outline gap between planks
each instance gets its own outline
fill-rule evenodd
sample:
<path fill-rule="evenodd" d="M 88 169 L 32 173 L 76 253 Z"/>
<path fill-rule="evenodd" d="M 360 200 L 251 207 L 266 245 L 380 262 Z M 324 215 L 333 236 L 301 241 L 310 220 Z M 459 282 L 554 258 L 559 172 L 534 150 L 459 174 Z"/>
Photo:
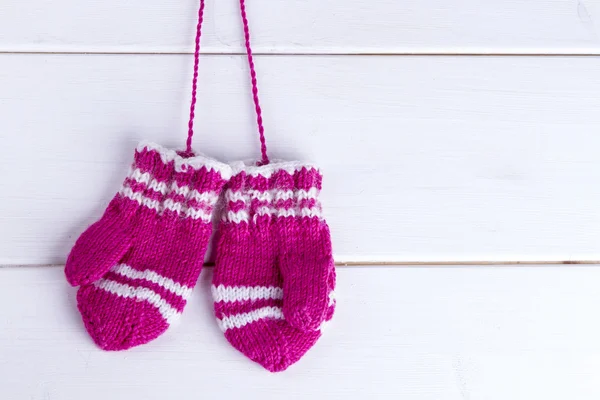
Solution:
<path fill-rule="evenodd" d="M 454 52 L 450 51 L 440 52 L 339 52 L 333 51 L 311 52 L 287 52 L 283 51 L 273 52 L 255 51 L 252 55 L 261 56 L 408 56 L 463 57 L 596 57 L 600 56 L 600 50 L 593 52 L 562 52 L 546 53 L 524 52 Z M 143 51 L 134 52 L 126 51 L 36 51 L 0 50 L 0 55 L 129 55 L 133 56 L 138 55 L 193 55 L 193 52 Z M 246 56 L 245 52 L 234 51 L 230 52 L 202 51 L 202 55 Z"/>
<path fill-rule="evenodd" d="M 358 261 L 336 262 L 336 267 L 395 267 L 393 266 L 401 267 L 438 266 L 530 266 L 541 266 L 546 265 L 550 266 L 557 265 L 600 265 L 600 260 L 576 260 L 554 261 L 545 261 L 542 260 L 538 261 Z M 65 264 L 2 264 L 0 268 L 36 268 L 63 267 Z M 205 263 L 203 267 L 214 267 L 214 263 Z"/>

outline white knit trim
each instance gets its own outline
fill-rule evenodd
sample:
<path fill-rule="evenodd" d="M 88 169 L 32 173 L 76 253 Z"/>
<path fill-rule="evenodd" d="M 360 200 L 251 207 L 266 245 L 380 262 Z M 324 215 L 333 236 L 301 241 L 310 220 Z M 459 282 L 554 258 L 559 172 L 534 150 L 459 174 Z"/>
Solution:
<path fill-rule="evenodd" d="M 211 291 L 214 302 L 227 302 L 250 301 L 270 299 L 274 299 L 279 300 L 283 299 L 283 289 L 275 286 L 226 286 L 221 284 L 220 286 L 211 286 Z M 336 294 L 334 289 L 328 293 L 328 308 L 336 303 Z"/>
<path fill-rule="evenodd" d="M 140 192 L 134 192 L 131 188 L 127 186 L 123 186 L 120 191 L 121 195 L 137 202 L 141 205 L 155 210 L 160 213 L 162 210 L 162 208 L 159 201 L 142 196 L 144 195 Z"/>
<path fill-rule="evenodd" d="M 220 286 L 211 286 L 211 291 L 214 302 L 235 302 L 274 299 L 278 300 L 283 299 L 283 289 L 275 286 L 226 286 L 221 284 Z"/>
<path fill-rule="evenodd" d="M 148 172 L 143 172 L 138 168 L 137 168 L 130 172 L 129 177 L 137 182 L 145 185 L 149 188 L 164 195 L 168 194 L 168 187 L 165 182 L 161 182 L 157 180 Z"/>
<path fill-rule="evenodd" d="M 158 294 L 150 289 L 142 287 L 135 287 L 106 279 L 101 279 L 95 282 L 94 281 L 94 286 L 120 297 L 127 298 L 132 298 L 141 301 L 146 301 L 158 309 L 159 312 L 169 325 L 173 323 L 181 314 L 176 309 L 172 307 Z"/>
<path fill-rule="evenodd" d="M 182 208 L 184 207 L 184 203 L 176 202 L 172 199 L 166 199 L 163 204 L 164 209 L 166 209 L 170 210 L 179 214 L 182 212 Z"/>
<path fill-rule="evenodd" d="M 272 298 L 279 299 L 283 299 L 283 289 L 275 287 L 263 287 L 259 286 L 253 287 L 246 287 L 242 286 L 236 287 L 227 287 L 220 285 L 216 287 L 213 285 L 211 289 L 212 295 L 215 302 L 230 302 Z M 221 331 L 225 332 L 230 329 L 236 328 L 240 328 L 249 324 L 266 318 L 281 319 L 285 319 L 282 308 L 274 306 L 263 307 L 246 313 L 235 314 L 221 319 L 217 318 L 217 323 Z M 329 307 L 335 304 L 336 300 L 335 290 L 332 290 L 329 294 Z M 322 331 L 330 326 L 331 320 L 329 321 L 323 321 L 317 330 Z"/>
<path fill-rule="evenodd" d="M 290 200 L 295 198 L 295 191 L 291 190 L 278 190 L 276 191 L 263 192 L 261 193 L 256 191 L 252 191 L 251 196 L 259 199 L 263 199 L 270 202 L 277 201 L 283 201 Z M 302 191 L 305 192 L 307 191 Z"/>
<path fill-rule="evenodd" d="M 295 197 L 299 200 L 308 200 L 310 199 L 317 200 L 319 195 L 320 191 L 317 187 L 312 187 L 308 190 L 304 190 L 302 189 L 295 191 Z"/>
<path fill-rule="evenodd" d="M 259 190 L 235 191 L 228 189 L 225 192 L 225 200 L 229 202 L 235 202 L 242 201 L 245 205 L 252 199 L 267 203 L 255 210 L 254 220 L 256 220 L 257 216 L 268 215 L 275 215 L 278 217 L 315 217 L 323 219 L 322 211 L 320 205 L 309 207 L 276 208 L 271 205 L 274 202 L 295 199 L 297 202 L 305 200 L 313 200 L 318 201 L 318 197 L 320 192 L 318 188 L 314 187 L 307 190 L 302 189 L 296 190 L 290 190 L 274 189 L 263 191 Z M 247 209 L 235 212 L 229 211 L 223 215 L 222 220 L 228 222 L 240 223 L 249 221 L 249 214 Z"/>
<path fill-rule="evenodd" d="M 206 192 L 202 192 L 202 193 L 195 189 L 193 189 L 189 194 L 189 199 L 192 199 L 198 202 L 203 202 L 207 203 L 211 206 L 213 206 L 217 202 L 219 198 L 219 194 L 216 192 L 212 191 Z"/>
<path fill-rule="evenodd" d="M 267 206 L 262 206 L 257 209 L 253 219 L 256 221 L 257 216 L 274 215 L 280 218 L 293 217 L 297 216 L 315 218 L 323 219 L 322 212 L 319 207 L 306 207 L 298 209 L 294 208 L 287 209 L 283 208 L 275 208 Z M 249 222 L 249 215 L 247 210 L 241 210 L 236 212 L 229 211 L 223 215 L 222 220 L 226 222 L 232 222 L 238 224 L 242 222 Z"/>
<path fill-rule="evenodd" d="M 294 199 L 303 200 L 311 199 L 318 200 L 319 190 L 315 187 L 313 187 L 308 190 L 301 189 L 297 190 L 290 190 L 272 189 L 267 191 L 253 190 L 248 190 L 248 195 L 253 199 L 270 202 Z"/>
<path fill-rule="evenodd" d="M 241 210 L 236 212 L 230 211 L 229 211 L 223 215 L 222 220 L 226 222 L 232 222 L 238 224 L 242 222 L 248 222 L 249 220 L 249 215 L 247 211 L 245 210 Z"/>
<path fill-rule="evenodd" d="M 208 223 L 212 221 L 212 215 L 208 213 L 202 209 L 198 208 L 189 207 L 185 210 L 184 217 L 194 219 L 194 220 L 201 219 L 203 222 Z"/>
<path fill-rule="evenodd" d="M 170 186 L 167 183 L 158 181 L 148 172 L 142 172 L 138 167 L 130 172 L 129 177 L 135 181 L 163 195 L 167 195 L 170 191 L 183 196 L 187 199 L 193 199 L 199 202 L 205 202 L 212 206 L 216 203 L 219 197 L 219 194 L 213 191 L 203 192 L 201 193 L 197 190 L 185 185 L 180 186 L 177 182 L 173 181 Z"/>
<path fill-rule="evenodd" d="M 230 164 L 231 166 L 233 176 L 243 172 L 251 176 L 262 176 L 266 178 L 270 178 L 275 173 L 281 170 L 284 170 L 290 174 L 303 169 L 321 171 L 316 165 L 297 161 L 290 161 L 275 160 L 272 163 L 261 166 L 256 166 L 256 161 L 238 161 Z"/>
<path fill-rule="evenodd" d="M 209 170 L 213 170 L 219 173 L 224 180 L 229 180 L 232 175 L 232 170 L 230 166 L 213 159 L 200 154 L 187 158 L 180 156 L 176 151 L 166 148 L 155 143 L 143 141 L 137 146 L 137 150 L 140 151 L 146 149 L 155 151 L 159 153 L 162 161 L 166 164 L 174 160 L 175 170 L 179 172 L 184 172 L 189 168 L 196 170 L 206 167 Z"/>
<path fill-rule="evenodd" d="M 175 192 L 177 195 L 181 195 L 188 199 L 193 199 L 199 202 L 205 202 L 212 206 L 216 203 L 219 197 L 218 193 L 214 191 L 200 192 L 196 189 L 192 189 L 188 186 L 183 185 L 179 186 L 177 182 L 173 182 L 171 186 L 171 191 Z"/>
<path fill-rule="evenodd" d="M 224 332 L 230 329 L 236 328 L 240 328 L 249 324 L 260 320 L 269 318 L 278 319 L 284 319 L 283 310 L 279 307 L 263 307 L 247 313 L 242 313 L 233 315 L 219 319 L 217 317 L 217 323 L 220 329 Z"/>
<path fill-rule="evenodd" d="M 246 202 L 248 198 L 266 202 L 283 201 L 292 199 L 303 200 L 317 200 L 320 192 L 318 188 L 313 187 L 308 190 L 301 189 L 297 190 L 289 190 L 273 189 L 264 191 L 260 190 L 236 191 L 228 188 L 225 192 L 225 200 L 231 202 L 242 201 Z"/>
<path fill-rule="evenodd" d="M 173 181 L 171 185 L 171 191 L 176 193 L 178 195 L 185 196 L 183 197 L 187 198 L 191 190 L 189 186 L 184 185 L 180 186 L 176 183 L 178 182 Z"/>
<path fill-rule="evenodd" d="M 275 214 L 278 217 L 284 218 L 287 217 L 294 217 L 296 216 L 296 212 L 293 208 L 291 209 L 278 209 L 280 210 L 275 209 L 265 210 L 265 214 L 271 215 Z M 261 214 L 259 213 L 259 215 L 263 215 Z"/>
<path fill-rule="evenodd" d="M 230 189 L 227 189 L 224 196 L 226 201 L 230 202 L 234 202 L 241 201 L 246 202 L 246 199 L 241 191 L 234 191 Z"/>
<path fill-rule="evenodd" d="M 270 206 L 262 206 L 257 209 L 256 212 L 257 215 L 270 215 L 274 213 L 275 211 L 273 208 L 273 212 Z"/>
<path fill-rule="evenodd" d="M 313 208 L 302 208 L 300 211 L 300 216 L 303 217 L 315 217 L 322 218 L 322 212 L 320 208 L 316 207 L 311 207 Z"/>
<path fill-rule="evenodd" d="M 154 283 L 179 296 L 187 301 L 192 293 L 192 289 L 169 278 L 163 276 L 154 271 L 150 270 L 139 271 L 126 264 L 119 264 L 112 268 L 111 271 L 118 274 L 131 279 L 142 279 Z"/>
<path fill-rule="evenodd" d="M 135 192 L 128 186 L 124 185 L 120 191 L 121 195 L 135 201 L 142 206 L 147 207 L 156 211 L 160 214 L 165 210 L 170 210 L 180 215 L 194 219 L 201 219 L 203 222 L 208 223 L 212 221 L 212 215 L 201 208 L 196 208 L 187 206 L 183 203 L 174 201 L 173 199 L 166 199 L 162 204 L 157 200 L 146 197 L 140 192 Z"/>

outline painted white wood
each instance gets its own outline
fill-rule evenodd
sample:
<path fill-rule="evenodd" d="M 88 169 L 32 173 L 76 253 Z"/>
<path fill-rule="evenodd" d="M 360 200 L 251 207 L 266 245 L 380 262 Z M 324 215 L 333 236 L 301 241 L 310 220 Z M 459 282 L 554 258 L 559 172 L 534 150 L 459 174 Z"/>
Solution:
<path fill-rule="evenodd" d="M 353 0 L 253 0 L 247 3 L 256 51 L 271 53 L 484 53 L 598 53 L 600 49 L 599 28 L 600 0 L 460 0 L 456 1 L 438 0 L 379 0 L 375 1 Z M 133 1 L 103 0 L 83 1 L 75 0 L 3 0 L 0 4 L 0 51 L 64 52 L 191 52 L 193 44 L 193 36 L 198 0 L 166 1 L 157 0 Z M 223 53 L 242 51 L 238 0 L 207 0 L 205 29 L 203 47 L 205 51 Z"/>
<path fill-rule="evenodd" d="M 325 176 L 323 199 L 338 261 L 600 260 L 600 158 L 597 151 L 600 144 L 600 77 L 597 58 L 529 57 L 421 57 L 267 56 L 256 59 L 271 158 L 310 160 L 322 166 Z M 182 146 L 186 134 L 190 68 L 190 56 L 130 56 L 0 55 L 0 143 L 0 262 L 7 264 L 63 263 L 70 248 L 86 226 L 97 219 L 120 186 L 138 140 L 149 139 L 171 146 Z M 258 143 L 245 62 L 242 56 L 209 56 L 203 60 L 195 148 L 225 161 L 258 156 Z"/>
<path fill-rule="evenodd" d="M 339 268 L 338 273 L 338 305 L 335 318 L 325 335 L 303 359 L 285 372 L 273 375 L 245 358 L 227 343 L 214 321 L 209 289 L 212 270 L 206 268 L 178 325 L 150 344 L 125 352 L 109 353 L 99 350 L 88 337 L 76 308 L 75 292 L 64 280 L 62 268 L 0 268 L 0 354 L 0 397 L 4 399 L 69 400 L 210 398 L 285 399 L 396 399 L 400 398 L 442 400 L 566 399 L 595 400 L 600 396 L 600 322 L 595 316 L 600 299 L 597 283 L 600 278 L 600 266 L 588 267 L 539 267 Z"/>

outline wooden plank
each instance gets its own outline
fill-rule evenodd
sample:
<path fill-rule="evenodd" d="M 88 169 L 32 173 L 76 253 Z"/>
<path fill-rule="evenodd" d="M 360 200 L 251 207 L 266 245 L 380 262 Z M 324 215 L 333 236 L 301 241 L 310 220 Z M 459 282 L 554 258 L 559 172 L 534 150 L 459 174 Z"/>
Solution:
<path fill-rule="evenodd" d="M 178 325 L 150 344 L 125 352 L 109 353 L 100 351 L 88 337 L 76 308 L 75 291 L 65 282 L 61 268 L 0 268 L 0 359 L 1 382 L 0 395 L 3 399 L 66 400 L 133 399 L 202 398 L 289 399 L 373 398 L 386 399 L 410 398 L 418 400 L 457 399 L 597 399 L 600 395 L 597 373 L 600 367 L 600 325 L 594 316 L 600 297 L 596 282 L 600 279 L 600 267 L 543 267 L 494 268 L 481 266 L 472 268 L 345 268 L 338 271 L 338 305 L 335 318 L 324 335 L 302 360 L 283 373 L 272 375 L 246 359 L 228 344 L 215 324 L 209 290 L 212 270 L 206 269 Z"/>
<path fill-rule="evenodd" d="M 335 255 L 338 262 L 537 261 L 599 260 L 600 226 L 600 159 L 596 153 L 600 142 L 600 79 L 596 58 L 484 57 L 264 57 L 257 59 L 269 149 L 272 158 L 309 160 L 321 165 L 325 175 L 323 198 L 327 218 L 333 233 Z M 169 146 L 182 146 L 186 132 L 190 69 L 190 56 L 65 56 L 5 55 L 0 57 L 0 142 L 0 262 L 8 264 L 38 264 L 63 263 L 71 246 L 86 226 L 98 218 L 122 182 L 137 141 L 147 138 Z M 257 157 L 258 143 L 245 62 L 242 56 L 207 56 L 201 67 L 197 149 L 225 161 Z"/>
<path fill-rule="evenodd" d="M 598 32 L 600 13 L 600 0 L 532 0 L 528 1 L 502 0 L 489 1 L 465 0 L 450 2 L 443 0 L 417 1 L 380 0 L 372 2 L 360 0 L 290 0 L 283 2 L 268 0 L 255 0 L 247 4 L 256 51 L 267 53 L 559 53 L 598 54 L 600 47 Z M 168 2 L 157 0 L 138 1 L 96 0 L 84 2 L 76 0 L 4 0 L 0 6 L 0 51 L 41 52 L 191 52 L 198 0 Z M 238 1 L 207 1 L 203 48 L 207 52 L 226 53 L 242 51 Z"/>

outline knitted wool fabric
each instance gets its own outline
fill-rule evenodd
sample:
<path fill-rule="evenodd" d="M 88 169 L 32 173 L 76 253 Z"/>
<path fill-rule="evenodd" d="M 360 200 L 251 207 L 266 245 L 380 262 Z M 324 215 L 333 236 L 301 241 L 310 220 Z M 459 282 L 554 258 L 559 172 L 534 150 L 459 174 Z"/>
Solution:
<path fill-rule="evenodd" d="M 202 156 L 184 157 L 157 145 L 142 143 L 136 150 L 133 166 L 121 189 L 111 202 L 101 219 L 87 229 L 77 241 L 69 256 L 65 270 L 69 282 L 74 285 L 83 284 L 77 295 L 78 306 L 87 330 L 97 345 L 106 350 L 121 350 L 146 343 L 161 335 L 181 313 L 200 273 L 211 232 L 211 214 L 224 184 L 232 176 L 230 167 Z"/>
<path fill-rule="evenodd" d="M 322 217 L 318 196 L 321 189 L 322 176 L 314 166 L 296 163 L 277 163 L 259 167 L 234 166 L 234 175 L 226 187 L 225 196 L 226 205 L 219 230 L 216 264 L 214 271 L 212 292 L 218 323 L 230 343 L 241 352 L 270 371 L 282 371 L 301 358 L 320 336 L 320 327 L 323 322 L 332 318 L 335 305 L 333 294 L 335 286 L 335 274 L 329 229 Z"/>

